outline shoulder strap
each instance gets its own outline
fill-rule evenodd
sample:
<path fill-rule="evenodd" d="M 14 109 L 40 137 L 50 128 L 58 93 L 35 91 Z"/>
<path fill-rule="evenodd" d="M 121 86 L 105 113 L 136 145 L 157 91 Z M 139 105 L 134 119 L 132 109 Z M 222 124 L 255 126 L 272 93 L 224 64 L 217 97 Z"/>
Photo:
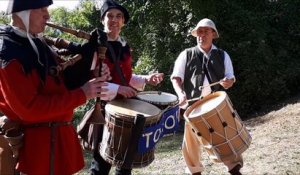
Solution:
<path fill-rule="evenodd" d="M 112 59 L 116 70 L 120 77 L 121 77 L 122 85 L 126 85 L 128 83 L 126 83 L 124 75 L 118 63 L 118 60 L 120 59 L 117 59 L 113 48 L 112 47 L 110 43 L 106 44 L 108 45 L 109 52 L 111 53 Z M 118 55 L 120 58 L 120 54 Z M 120 53 L 122 52 L 118 52 Z M 121 48 L 120 49 L 121 51 Z"/>

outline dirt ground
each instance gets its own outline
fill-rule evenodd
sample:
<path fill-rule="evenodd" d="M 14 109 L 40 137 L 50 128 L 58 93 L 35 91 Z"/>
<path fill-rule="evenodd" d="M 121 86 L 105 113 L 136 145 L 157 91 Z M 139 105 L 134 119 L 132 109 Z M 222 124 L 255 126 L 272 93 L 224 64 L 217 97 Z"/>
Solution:
<path fill-rule="evenodd" d="M 275 107 L 271 108 L 263 114 L 258 114 L 250 119 L 244 121 L 244 122 L 252 137 L 252 142 L 248 150 L 243 153 L 244 161 L 244 166 L 241 171 L 244 175 L 300 175 L 300 103 L 300 95 Z M 181 154 L 181 148 L 182 134 L 175 134 L 164 138 L 157 144 L 155 151 L 155 160 L 149 165 L 147 167 L 133 170 L 133 174 L 150 175 L 159 175 L 168 174 L 173 175 L 184 174 L 185 164 Z M 207 175 L 224 175 L 229 174 L 223 164 L 217 163 L 219 164 L 213 163 L 208 159 L 208 155 L 204 152 L 203 156 L 204 160 L 205 170 L 202 174 Z M 86 169 L 77 174 L 87 174 L 87 169 Z M 86 158 L 87 167 L 91 158 Z M 115 173 L 112 169 L 111 174 Z"/>

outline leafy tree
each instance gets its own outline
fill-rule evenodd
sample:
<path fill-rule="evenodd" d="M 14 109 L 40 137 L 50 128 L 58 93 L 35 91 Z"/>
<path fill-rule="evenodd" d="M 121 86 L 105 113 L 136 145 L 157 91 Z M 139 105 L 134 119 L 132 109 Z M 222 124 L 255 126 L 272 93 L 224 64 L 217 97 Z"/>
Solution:
<path fill-rule="evenodd" d="M 157 70 L 166 74 L 165 81 L 159 87 L 149 88 L 174 93 L 169 79 L 175 59 L 182 50 L 196 45 L 196 39 L 189 33 L 196 25 L 199 20 L 205 17 L 212 19 L 216 23 L 220 38 L 215 41 L 216 45 L 228 52 L 233 62 L 237 79 L 235 86 L 228 91 L 229 95 L 242 117 L 264 108 L 265 105 L 273 104 L 298 92 L 300 83 L 300 63 L 299 59 L 300 51 L 300 15 L 299 11 L 300 1 L 286 0 L 219 0 L 167 0 L 163 1 L 145 0 L 119 0 L 120 4 L 124 5 L 129 11 L 131 17 L 128 24 L 124 28 L 122 35 L 126 37 L 132 47 L 134 59 L 133 65 L 136 73 L 144 74 Z M 71 11 L 64 9 L 57 9 L 51 12 L 53 16 L 52 20 L 62 25 L 76 29 L 80 29 L 90 33 L 94 28 L 100 27 L 99 16 L 93 6 L 93 1 L 81 1 L 81 6 Z M 58 36 L 65 36 L 54 33 Z"/>
<path fill-rule="evenodd" d="M 5 13 L 0 11 L 0 24 L 7 24 L 11 21 L 10 20 L 9 16 L 3 14 Z"/>

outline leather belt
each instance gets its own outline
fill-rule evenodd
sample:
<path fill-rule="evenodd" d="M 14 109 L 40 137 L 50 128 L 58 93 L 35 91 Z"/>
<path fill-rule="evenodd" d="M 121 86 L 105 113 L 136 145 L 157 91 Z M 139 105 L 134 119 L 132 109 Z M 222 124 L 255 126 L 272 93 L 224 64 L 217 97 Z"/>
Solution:
<path fill-rule="evenodd" d="M 23 125 L 24 128 L 29 128 L 44 127 L 50 127 L 65 126 L 70 125 L 73 123 L 70 121 L 68 122 L 48 122 L 36 123 Z"/>
<path fill-rule="evenodd" d="M 35 123 L 31 124 L 23 125 L 24 128 L 30 128 L 45 127 L 49 127 L 51 129 L 50 136 L 50 169 L 49 175 L 54 175 L 54 151 L 56 138 L 55 135 L 55 131 L 56 127 L 63 126 L 71 125 L 73 123 L 70 121 L 68 122 L 49 122 Z"/>

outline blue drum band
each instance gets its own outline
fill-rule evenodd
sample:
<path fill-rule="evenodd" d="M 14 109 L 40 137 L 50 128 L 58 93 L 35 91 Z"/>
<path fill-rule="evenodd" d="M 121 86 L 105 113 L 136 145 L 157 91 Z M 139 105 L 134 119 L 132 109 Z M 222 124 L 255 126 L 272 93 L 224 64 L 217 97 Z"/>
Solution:
<path fill-rule="evenodd" d="M 160 120 L 156 125 L 150 126 L 144 129 L 142 136 L 139 140 L 138 151 L 139 154 L 143 154 L 154 148 L 156 144 L 163 136 L 167 134 L 173 133 L 178 130 L 179 124 L 179 104 L 175 106 L 166 110 L 162 115 Z"/>

